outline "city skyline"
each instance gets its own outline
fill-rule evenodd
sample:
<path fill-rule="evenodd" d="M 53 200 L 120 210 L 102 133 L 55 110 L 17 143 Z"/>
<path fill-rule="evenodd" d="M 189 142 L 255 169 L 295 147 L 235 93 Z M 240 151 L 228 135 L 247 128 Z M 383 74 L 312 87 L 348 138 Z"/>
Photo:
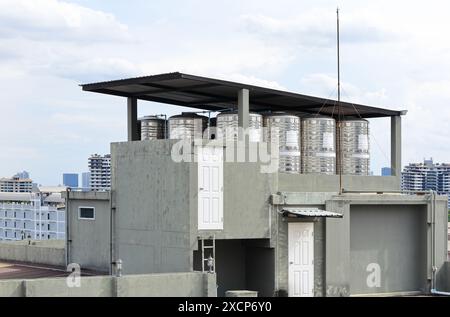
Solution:
<path fill-rule="evenodd" d="M 450 161 L 449 131 L 442 129 L 450 119 L 448 86 L 450 82 L 449 41 L 443 41 L 450 23 L 445 15 L 450 5 L 444 1 L 436 1 L 432 7 L 424 8 L 420 1 L 335 2 L 323 1 L 283 1 L 283 5 L 265 1 L 228 2 L 224 4 L 199 1 L 177 4 L 173 11 L 174 0 L 158 4 L 134 0 L 132 8 L 122 1 L 59 1 L 55 0 L 21 1 L 0 1 L 0 35 L 3 44 L 0 48 L 0 78 L 2 103 L 0 109 L 7 119 L 4 127 L 9 133 L 0 139 L 3 150 L 0 154 L 0 175 L 9 176 L 26 167 L 39 183 L 56 184 L 60 182 L 60 175 L 68 170 L 80 173 L 85 171 L 86 158 L 92 153 L 109 153 L 110 142 L 125 141 L 126 108 L 124 99 L 103 97 L 81 91 L 78 84 L 175 71 L 204 75 L 336 99 L 336 76 L 335 9 L 338 4 L 341 10 L 342 99 L 399 110 L 408 110 L 403 126 L 403 164 L 430 155 L 437 161 Z M 371 134 L 377 138 L 371 145 L 371 170 L 378 171 L 389 164 L 389 119 L 371 119 Z M 182 112 L 183 108 L 141 101 L 139 116 L 165 112 L 169 116 Z M 217 23 L 214 12 L 221 12 L 221 23 Z"/>

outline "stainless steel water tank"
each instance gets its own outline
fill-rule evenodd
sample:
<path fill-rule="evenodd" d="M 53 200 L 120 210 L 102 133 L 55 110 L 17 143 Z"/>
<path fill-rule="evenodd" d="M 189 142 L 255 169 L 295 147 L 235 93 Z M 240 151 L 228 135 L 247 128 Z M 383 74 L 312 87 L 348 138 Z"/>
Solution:
<path fill-rule="evenodd" d="M 264 117 L 264 125 L 265 129 L 264 138 L 265 142 L 270 143 L 274 140 L 279 143 L 279 171 L 287 173 L 301 173 L 301 154 L 300 141 L 301 121 L 300 117 L 284 113 L 273 113 Z"/>
<path fill-rule="evenodd" d="M 302 150 L 302 172 L 305 174 L 310 174 L 315 173 L 332 175 L 336 173 L 336 142 L 335 138 L 336 134 L 336 124 L 334 119 L 327 117 L 314 115 L 302 118 L 301 148 Z"/>
<path fill-rule="evenodd" d="M 232 112 L 228 112 L 217 115 L 216 128 L 216 139 L 224 139 L 228 141 L 234 141 L 238 139 L 238 113 L 234 111 Z M 249 129 L 248 133 L 250 142 L 261 142 L 263 139 L 263 119 L 262 115 L 254 113 L 249 113 Z"/>
<path fill-rule="evenodd" d="M 203 138 L 203 132 L 207 126 L 208 118 L 204 116 L 201 116 L 195 113 L 184 112 L 180 115 L 173 116 L 169 118 L 169 133 L 170 139 L 199 139 Z"/>
<path fill-rule="evenodd" d="M 141 140 L 149 140 L 164 139 L 166 134 L 165 129 L 166 131 L 166 120 L 163 119 L 156 116 L 147 116 L 139 118 L 140 124 L 140 128 Z"/>
<path fill-rule="evenodd" d="M 342 173 L 345 175 L 369 175 L 370 164 L 369 131 L 369 121 L 362 119 L 347 119 L 347 118 L 341 121 L 341 131 L 342 159 L 343 163 L 342 168 Z"/>

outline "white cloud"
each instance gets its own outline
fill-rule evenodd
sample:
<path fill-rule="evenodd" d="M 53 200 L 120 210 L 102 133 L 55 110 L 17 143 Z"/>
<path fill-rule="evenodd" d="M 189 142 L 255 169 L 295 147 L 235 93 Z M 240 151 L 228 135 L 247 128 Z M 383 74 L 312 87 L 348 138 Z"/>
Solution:
<path fill-rule="evenodd" d="M 91 9 L 75 4 L 57 0 L 2 0 L 0 3 L 0 37 L 13 37 L 18 36 L 36 40 L 81 41 L 85 41 L 124 40 L 129 38 L 128 29 L 126 25 L 118 22 L 114 15 L 107 13 Z"/>
<path fill-rule="evenodd" d="M 208 6 L 177 4 L 178 11 L 170 1 L 149 4 L 143 1 L 130 6 L 123 13 L 108 1 L 95 0 L 84 6 L 60 0 L 0 0 L 0 115 L 4 118 L 3 127 L 12 133 L 0 137 L 0 142 L 15 158 L 14 163 L 4 155 L 0 157 L 0 176 L 11 174 L 20 169 L 28 168 L 46 182 L 54 181 L 56 171 L 86 169 L 86 156 L 93 152 L 108 152 L 110 142 L 125 139 L 125 109 L 123 99 L 83 92 L 77 84 L 166 72 L 179 71 L 324 97 L 336 97 L 335 54 L 335 5 L 325 1 L 284 1 L 280 3 L 260 0 L 230 3 L 208 2 Z M 450 8 L 448 1 L 435 1 L 425 7 L 421 1 L 374 1 L 346 0 L 341 15 L 343 100 L 410 111 L 404 119 L 404 162 L 419 160 L 425 155 L 450 162 L 449 133 L 446 129 L 450 118 L 448 110 L 450 77 L 450 42 L 445 40 L 450 23 L 446 16 Z M 383 152 L 389 153 L 389 119 L 372 120 L 372 130 L 381 148 L 372 143 L 374 170 L 387 163 Z M 145 114 L 165 112 L 170 115 L 182 110 L 143 102 L 139 112 Z M 135 15 L 141 15 L 141 20 L 137 23 Z M 28 156 L 37 158 L 29 163 Z"/>
<path fill-rule="evenodd" d="M 241 22 L 244 29 L 251 33 L 256 34 L 267 40 L 277 43 L 282 42 L 289 46 L 296 45 L 311 47 L 334 46 L 336 41 L 336 28 L 334 11 L 324 7 L 324 8 L 311 9 L 289 18 L 274 18 L 269 16 L 258 14 L 249 14 L 241 16 Z M 360 13 L 354 14 L 350 12 L 341 23 L 341 39 L 343 43 L 357 43 L 382 42 L 400 39 L 394 30 L 383 28 L 383 25 L 377 24 L 370 20 L 362 19 Z"/>
<path fill-rule="evenodd" d="M 337 98 L 337 77 L 321 73 L 314 73 L 306 76 L 300 80 L 301 90 L 309 94 L 330 98 Z M 343 101 L 373 105 L 383 105 L 388 99 L 386 88 L 381 88 L 380 90 L 370 91 L 365 90 L 360 87 L 348 82 L 341 82 L 341 95 Z"/>

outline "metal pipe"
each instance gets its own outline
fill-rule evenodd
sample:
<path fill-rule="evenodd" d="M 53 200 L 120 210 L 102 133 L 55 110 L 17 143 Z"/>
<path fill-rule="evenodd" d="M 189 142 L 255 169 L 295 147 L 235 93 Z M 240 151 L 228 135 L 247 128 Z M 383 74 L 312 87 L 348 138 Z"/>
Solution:
<path fill-rule="evenodd" d="M 71 242 L 69 234 L 70 234 L 70 230 L 69 219 L 70 219 L 69 214 L 69 209 L 70 211 L 69 204 L 70 199 L 69 195 L 70 191 L 68 187 L 66 189 L 66 210 L 65 214 L 66 226 L 66 248 L 65 252 L 66 258 L 66 267 L 68 266 L 70 259 L 70 242 Z"/>
<path fill-rule="evenodd" d="M 447 292 L 439 291 L 435 289 L 431 289 L 431 293 L 437 295 L 450 296 L 450 292 Z"/>
<path fill-rule="evenodd" d="M 431 291 L 430 289 L 431 294 L 447 296 L 450 296 L 450 292 L 445 292 L 437 290 L 436 273 L 437 272 L 436 261 L 435 256 L 436 258 L 436 192 L 432 190 L 430 190 L 431 196 L 432 225 L 432 278 L 432 284 Z"/>
<path fill-rule="evenodd" d="M 113 232 L 113 212 L 112 195 L 112 191 L 110 191 L 109 200 L 110 198 L 110 275 L 113 275 L 113 266 L 114 261 L 113 248 L 114 248 L 113 241 L 114 237 Z"/>
<path fill-rule="evenodd" d="M 390 193 L 409 194 L 430 194 L 430 191 L 414 191 L 396 190 L 391 190 L 373 191 L 367 191 L 347 190 L 343 189 L 343 193 Z"/>

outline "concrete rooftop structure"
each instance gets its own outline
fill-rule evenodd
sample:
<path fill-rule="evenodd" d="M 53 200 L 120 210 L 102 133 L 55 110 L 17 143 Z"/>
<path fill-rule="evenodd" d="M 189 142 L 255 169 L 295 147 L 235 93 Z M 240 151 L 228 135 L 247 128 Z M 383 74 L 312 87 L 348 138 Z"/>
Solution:
<path fill-rule="evenodd" d="M 140 99 L 210 110 L 237 109 L 239 127 L 248 128 L 250 111 L 285 111 L 299 115 L 315 113 L 332 114 L 335 101 L 179 73 L 174 73 L 84 85 L 83 90 L 125 97 L 128 111 L 128 141 L 111 143 L 111 190 L 106 192 L 88 192 L 68 191 L 62 194 L 67 200 L 67 225 L 65 263 L 79 263 L 82 268 L 109 273 L 120 284 L 135 278 L 135 274 L 167 275 L 190 285 L 188 295 L 213 294 L 208 291 L 200 291 L 198 270 L 207 276 L 208 285 L 214 284 L 218 296 L 224 296 L 229 290 L 255 291 L 261 296 L 345 296 L 430 294 L 450 290 L 450 266 L 447 260 L 447 199 L 432 193 L 406 195 L 400 194 L 401 144 L 401 117 L 404 112 L 346 103 L 340 104 L 346 115 L 360 115 L 365 118 L 386 117 L 391 120 L 391 160 L 392 176 L 359 176 L 311 174 L 288 174 L 274 170 L 267 173 L 268 162 L 259 159 L 241 161 L 228 159 L 228 152 L 249 154 L 256 148 L 268 144 L 248 142 L 241 134 L 238 142 L 223 142 L 219 140 L 139 140 L 137 120 L 137 103 Z M 178 294 L 176 287 L 168 289 L 158 283 L 160 294 Z M 183 154 L 183 160 L 174 160 L 174 152 Z M 99 289 L 106 289 L 104 284 L 96 284 Z M 340 192 L 341 180 L 345 191 Z"/>

